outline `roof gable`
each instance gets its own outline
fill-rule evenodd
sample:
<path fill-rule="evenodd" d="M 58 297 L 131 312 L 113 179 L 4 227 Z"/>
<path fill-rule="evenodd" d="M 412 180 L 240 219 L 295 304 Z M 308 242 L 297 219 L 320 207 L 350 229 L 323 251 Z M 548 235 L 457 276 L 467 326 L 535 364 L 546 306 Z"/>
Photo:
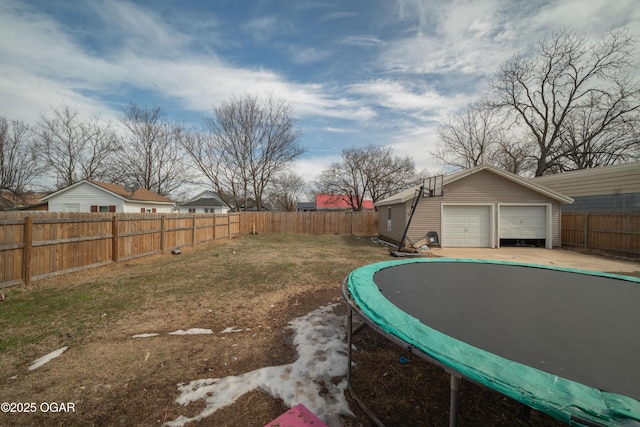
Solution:
<path fill-rule="evenodd" d="M 226 203 L 222 199 L 219 195 L 214 192 L 209 190 L 205 190 L 193 198 L 179 206 L 186 207 L 224 207 L 228 207 Z"/>
<path fill-rule="evenodd" d="M 573 199 L 565 195 L 550 189 L 527 179 L 490 165 L 483 164 L 448 175 L 444 177 L 443 182 L 444 187 L 454 182 L 465 179 L 481 171 L 487 171 L 530 189 L 545 196 L 563 203 L 572 203 Z M 382 206 L 403 203 L 415 197 L 420 186 L 415 186 L 380 201 L 376 203 L 376 206 Z"/>
<path fill-rule="evenodd" d="M 95 188 L 109 193 L 127 201 L 146 202 L 152 202 L 164 204 L 175 204 L 172 200 L 146 189 L 140 188 L 132 193 L 128 191 L 122 185 L 101 182 L 93 180 L 82 180 L 72 185 L 57 191 L 43 198 L 42 201 L 44 201 L 64 193 L 73 188 L 75 188 L 81 185 L 90 185 Z"/>

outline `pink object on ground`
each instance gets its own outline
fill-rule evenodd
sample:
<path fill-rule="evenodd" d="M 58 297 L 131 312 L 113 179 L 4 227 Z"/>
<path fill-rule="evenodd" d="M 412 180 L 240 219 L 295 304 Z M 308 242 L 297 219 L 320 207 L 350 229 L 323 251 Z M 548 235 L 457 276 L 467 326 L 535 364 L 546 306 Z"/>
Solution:
<path fill-rule="evenodd" d="M 269 423 L 264 426 L 267 427 L 299 427 L 303 426 L 324 427 L 328 426 L 302 404 L 299 404 L 292 408 Z"/>

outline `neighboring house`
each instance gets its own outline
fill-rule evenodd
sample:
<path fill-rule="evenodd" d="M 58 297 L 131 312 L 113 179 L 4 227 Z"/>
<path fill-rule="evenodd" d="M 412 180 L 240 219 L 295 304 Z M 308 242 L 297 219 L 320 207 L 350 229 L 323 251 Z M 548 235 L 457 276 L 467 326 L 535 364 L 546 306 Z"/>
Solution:
<path fill-rule="evenodd" d="M 90 180 L 84 180 L 42 198 L 42 201 L 48 202 L 50 212 L 109 212 L 150 213 L 172 213 L 175 202 L 163 196 L 145 189 L 140 188 L 133 192 L 129 191 L 123 186 L 115 184 L 111 184 Z"/>
<path fill-rule="evenodd" d="M 177 206 L 178 213 L 204 213 L 225 214 L 231 209 L 217 194 L 212 191 L 207 190 L 199 194 L 188 202 Z"/>
<path fill-rule="evenodd" d="M 574 203 L 562 209 L 566 211 L 577 211 L 608 212 L 617 211 L 621 212 L 640 211 L 640 161 L 599 167 L 533 178 L 533 181 L 574 198 Z"/>
<path fill-rule="evenodd" d="M 317 194 L 315 202 L 315 210 L 318 211 L 341 210 L 351 210 L 353 209 L 352 205 L 347 200 L 349 196 L 343 195 Z M 362 205 L 362 210 L 373 210 L 374 208 L 373 200 L 363 200 Z"/>
<path fill-rule="evenodd" d="M 296 211 L 299 212 L 303 212 L 314 211 L 316 210 L 315 203 L 316 202 L 298 202 L 296 205 Z"/>
<path fill-rule="evenodd" d="M 523 244 L 549 247 L 561 245 L 560 226 L 561 205 L 573 202 L 571 198 L 501 169 L 488 165 L 481 165 L 444 177 L 442 196 L 419 198 L 407 235 L 410 242 L 417 242 L 423 239 L 431 232 L 435 232 L 442 247 L 496 247 Z M 401 241 L 418 188 L 417 186 L 375 203 L 379 213 L 379 237 L 397 243 Z"/>

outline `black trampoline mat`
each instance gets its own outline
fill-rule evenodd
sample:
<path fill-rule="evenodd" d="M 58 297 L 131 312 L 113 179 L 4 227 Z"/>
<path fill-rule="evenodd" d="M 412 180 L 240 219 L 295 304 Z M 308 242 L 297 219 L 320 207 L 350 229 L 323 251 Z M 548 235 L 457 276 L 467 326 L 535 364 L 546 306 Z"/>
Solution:
<path fill-rule="evenodd" d="M 471 262 L 421 262 L 394 266 L 382 269 L 374 274 L 373 279 L 383 295 L 400 309 L 418 319 L 424 324 L 449 336 L 497 355 L 564 378 L 606 391 L 622 394 L 640 400 L 640 283 L 620 279 L 533 267 Z"/>

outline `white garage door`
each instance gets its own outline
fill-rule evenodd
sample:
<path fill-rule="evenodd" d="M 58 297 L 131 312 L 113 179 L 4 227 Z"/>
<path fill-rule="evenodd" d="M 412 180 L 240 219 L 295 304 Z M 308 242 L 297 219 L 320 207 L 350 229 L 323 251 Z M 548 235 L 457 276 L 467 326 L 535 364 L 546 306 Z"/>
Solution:
<path fill-rule="evenodd" d="M 500 206 L 500 214 L 499 237 L 502 239 L 546 239 L 546 210 L 544 206 Z"/>
<path fill-rule="evenodd" d="M 442 245 L 445 247 L 491 247 L 490 237 L 491 223 L 490 206 L 443 206 L 443 213 Z"/>

